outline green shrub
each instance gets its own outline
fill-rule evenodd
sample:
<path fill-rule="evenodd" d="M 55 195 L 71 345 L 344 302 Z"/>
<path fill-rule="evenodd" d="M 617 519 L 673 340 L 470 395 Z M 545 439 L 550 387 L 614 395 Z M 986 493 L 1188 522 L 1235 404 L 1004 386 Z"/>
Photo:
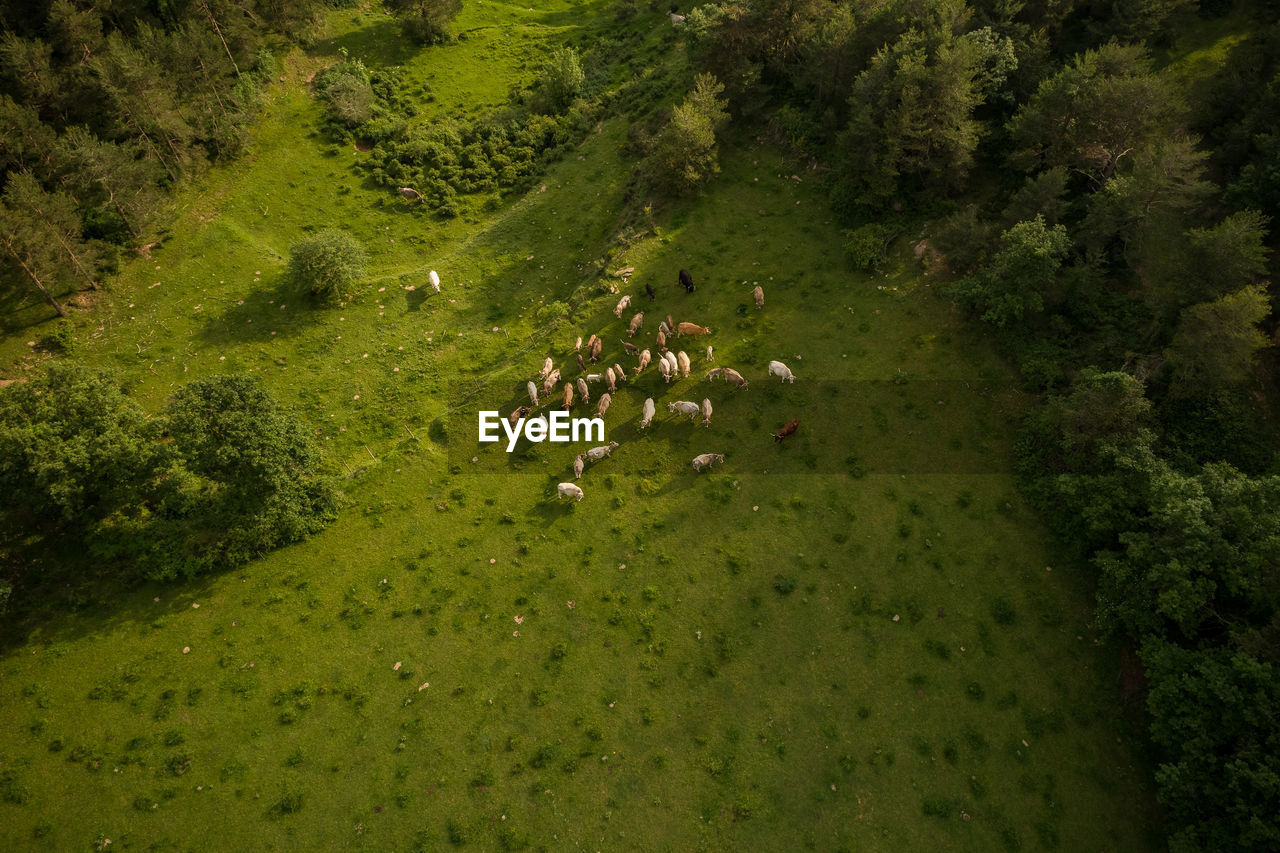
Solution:
<path fill-rule="evenodd" d="M 359 60 L 345 60 L 324 70 L 315 80 L 316 89 L 324 99 L 329 117 L 348 128 L 358 126 L 372 117 L 375 99 L 370 73 Z"/>
<path fill-rule="evenodd" d="M 326 229 L 291 245 L 288 266 L 289 275 L 296 283 L 324 301 L 333 302 L 348 296 L 356 281 L 365 274 L 367 259 L 364 249 L 358 241 L 348 233 L 335 229 Z"/>
<path fill-rule="evenodd" d="M 854 268 L 863 271 L 872 271 L 886 263 L 888 244 L 894 234 L 894 230 L 885 225 L 871 223 L 844 232 L 845 240 L 843 247 L 846 254 Z"/>
<path fill-rule="evenodd" d="M 69 320 L 63 319 L 55 323 L 52 329 L 39 339 L 39 346 L 46 351 L 67 354 L 71 353 L 75 348 L 74 324 Z"/>

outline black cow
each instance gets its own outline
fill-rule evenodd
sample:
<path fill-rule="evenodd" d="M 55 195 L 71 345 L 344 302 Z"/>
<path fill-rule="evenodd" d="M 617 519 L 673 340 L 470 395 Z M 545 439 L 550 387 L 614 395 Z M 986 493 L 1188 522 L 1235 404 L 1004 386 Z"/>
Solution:
<path fill-rule="evenodd" d="M 645 283 L 645 293 L 652 302 L 656 299 L 656 295 L 654 289 L 650 283 Z"/>
<path fill-rule="evenodd" d="M 679 282 L 685 289 L 686 293 L 690 293 L 694 292 L 695 288 L 691 275 L 687 270 L 681 269 L 679 272 Z"/>

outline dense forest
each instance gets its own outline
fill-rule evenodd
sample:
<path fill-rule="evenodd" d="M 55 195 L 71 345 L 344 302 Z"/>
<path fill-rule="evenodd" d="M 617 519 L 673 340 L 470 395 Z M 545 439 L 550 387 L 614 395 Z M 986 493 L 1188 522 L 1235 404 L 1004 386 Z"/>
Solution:
<path fill-rule="evenodd" d="M 1171 850 L 1274 850 L 1280 848 L 1280 448 L 1277 433 L 1273 228 L 1280 206 L 1280 4 L 1258 0 L 1075 0 L 1038 4 L 999 0 L 741 0 L 680 10 L 694 74 L 624 88 L 612 104 L 584 97 L 605 59 L 564 50 L 510 112 L 460 126 L 427 128 L 407 122 L 412 110 L 394 75 L 371 73 L 352 58 L 316 77 L 333 133 L 375 145 L 365 170 L 391 194 L 404 185 L 422 191 L 424 216 L 454 217 L 459 195 L 525 189 L 544 162 L 584 135 L 599 109 L 628 113 L 634 219 L 702 188 L 716 173 L 716 142 L 734 134 L 766 137 L 825 182 L 851 265 L 874 270 L 912 252 L 958 308 L 999 345 L 1040 401 L 1022 431 L 1019 464 L 1024 489 L 1067 546 L 1095 571 L 1097 623 L 1143 662 L 1151 747 Z M 256 92 L 277 71 L 272 49 L 309 38 L 314 0 L 75 3 L 0 3 L 1 302 L 14 307 L 35 295 L 60 316 L 68 294 L 97 286 L 121 256 L 162 236 L 166 192 L 211 162 L 235 158 L 254 115 Z M 335 498 L 315 472 L 313 449 L 252 385 L 193 387 L 176 398 L 162 423 L 146 423 L 109 382 L 56 372 L 0 402 L 0 485 L 10 497 L 6 521 L 74 531 L 107 559 L 128 555 L 151 577 L 186 575 L 232 563 L 318 528 Z M 1248 19 L 1250 31 L 1206 78 L 1180 76 L 1162 60 L 1171 43 L 1230 15 Z M 208 441 L 239 414 L 268 420 L 270 441 L 244 451 L 229 479 Z M 447 39 L 457 3 L 393 3 L 408 36 L 424 43 Z M 174 519 L 202 519 L 195 542 L 224 527 L 238 532 L 212 553 L 197 547 Z M 88 422 L 111 441 L 85 451 L 70 434 Z M 635 0 L 615 5 L 620 20 L 638 13 Z M 59 439 L 31 425 L 63 424 Z"/>

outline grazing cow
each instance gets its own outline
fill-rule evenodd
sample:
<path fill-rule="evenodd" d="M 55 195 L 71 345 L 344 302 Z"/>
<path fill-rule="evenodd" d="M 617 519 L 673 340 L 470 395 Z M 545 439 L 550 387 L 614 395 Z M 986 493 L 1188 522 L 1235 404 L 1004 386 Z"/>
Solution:
<path fill-rule="evenodd" d="M 686 269 L 680 269 L 678 276 L 679 284 L 684 287 L 686 293 L 690 293 L 694 292 L 695 288 L 691 275 Z"/>
<path fill-rule="evenodd" d="M 676 325 L 669 313 L 665 318 L 665 322 L 667 329 L 668 336 L 672 333 L 676 326 Z"/>
<path fill-rule="evenodd" d="M 779 361 L 774 360 L 769 362 L 768 369 L 768 375 L 773 376 L 778 376 L 782 382 L 794 383 L 794 377 L 791 371 L 786 365 Z"/>
<path fill-rule="evenodd" d="M 575 499 L 580 502 L 584 496 L 583 491 L 576 485 L 572 483 L 559 483 L 557 487 L 558 493 L 558 498 L 570 497 Z"/>
<path fill-rule="evenodd" d="M 688 355 L 683 351 L 677 352 L 678 367 L 683 378 L 688 378 L 691 371 L 691 363 Z"/>
<path fill-rule="evenodd" d="M 527 392 L 531 403 L 535 408 L 538 404 L 538 396 L 537 387 L 534 382 L 530 381 L 527 384 Z"/>
<path fill-rule="evenodd" d="M 605 373 L 605 380 L 610 393 L 615 392 L 616 390 L 616 381 L 614 367 L 607 367 Z"/>
<path fill-rule="evenodd" d="M 529 414 L 530 410 L 527 406 L 520 406 L 509 415 L 508 419 L 510 424 L 514 427 L 519 420 Z"/>
<path fill-rule="evenodd" d="M 575 479 L 580 479 L 584 469 L 585 463 L 583 455 L 579 454 L 574 458 L 573 468 L 575 476 Z"/>
<path fill-rule="evenodd" d="M 639 347 L 626 341 L 621 341 L 625 351 L 631 354 L 635 354 L 639 352 Z"/>
<path fill-rule="evenodd" d="M 401 187 L 397 190 L 402 196 L 408 200 L 420 203 L 426 201 L 425 200 L 421 193 L 415 189 L 410 187 Z"/>
<path fill-rule="evenodd" d="M 709 467 L 713 464 L 718 462 L 723 464 L 724 458 L 724 454 L 718 454 L 708 453 L 699 455 L 692 460 L 692 464 L 695 470 L 700 472 L 704 467 Z"/>
<path fill-rule="evenodd" d="M 634 337 L 635 333 L 640 329 L 643 323 L 643 312 L 638 312 L 633 317 L 629 323 L 628 330 L 628 337 Z"/>
<path fill-rule="evenodd" d="M 544 364 L 539 376 L 544 379 L 548 374 L 550 374 L 553 368 L 553 359 L 549 356 L 544 359 Z"/>
<path fill-rule="evenodd" d="M 757 310 L 763 308 L 764 302 L 764 292 L 762 287 L 757 285 L 752 292 Z"/>
<path fill-rule="evenodd" d="M 631 303 L 631 297 L 629 294 L 623 296 L 614 309 L 615 317 L 620 318 L 622 311 L 626 309 Z"/>
<path fill-rule="evenodd" d="M 582 336 L 578 336 L 575 345 L 575 353 L 581 349 L 583 342 Z"/>
<path fill-rule="evenodd" d="M 730 368 L 715 368 L 707 372 L 706 376 L 708 380 L 713 380 L 718 378 L 722 378 L 727 382 L 736 388 L 747 389 L 747 381 L 736 371 Z"/>
<path fill-rule="evenodd" d="M 730 368 L 724 368 L 723 378 L 736 389 L 748 389 L 748 381 L 737 371 Z"/>
<path fill-rule="evenodd" d="M 666 351 L 666 334 L 661 330 L 659 330 L 656 338 L 657 346 L 660 351 Z"/>
<path fill-rule="evenodd" d="M 582 398 L 584 404 L 589 405 L 590 400 L 587 382 L 581 377 L 576 380 L 578 391 Z"/>
<path fill-rule="evenodd" d="M 659 371 L 665 382 L 669 383 L 670 382 L 672 370 L 669 362 L 664 358 L 660 358 L 657 364 Z"/>
<path fill-rule="evenodd" d="M 613 366 L 615 380 L 620 383 L 626 382 L 626 373 L 617 362 Z"/>
<path fill-rule="evenodd" d="M 611 395 L 608 393 L 604 393 L 600 398 L 598 402 L 598 416 L 603 417 L 611 405 Z"/>
<path fill-rule="evenodd" d="M 673 11 L 669 11 L 668 16 L 673 26 L 679 26 L 685 23 L 686 17 Z"/>
<path fill-rule="evenodd" d="M 563 405 L 566 410 L 571 409 L 574 398 L 574 391 L 573 384 L 565 381 L 563 388 Z"/>
<path fill-rule="evenodd" d="M 637 376 L 651 363 L 651 355 L 649 350 L 645 349 L 639 353 L 638 360 L 638 366 L 634 371 Z"/>
<path fill-rule="evenodd" d="M 680 371 L 679 364 L 674 354 L 669 351 L 662 354 L 662 359 L 669 365 L 670 375 L 669 379 L 674 380 L 680 378 Z"/>
<path fill-rule="evenodd" d="M 672 334 L 674 330 L 667 320 L 662 320 L 659 324 L 659 332 L 664 335 L 668 335 Z"/>
<path fill-rule="evenodd" d="M 707 335 L 711 333 L 711 329 L 689 322 L 681 322 L 676 326 L 677 336 L 682 336 L 687 334 L 696 336 L 703 335 Z"/>
<path fill-rule="evenodd" d="M 557 369 L 548 374 L 544 380 L 543 387 L 543 393 L 549 395 L 559 382 L 560 378 L 560 371 Z"/>
<path fill-rule="evenodd" d="M 597 335 L 593 334 L 587 339 L 586 346 L 589 352 L 592 347 L 597 339 Z"/>
<path fill-rule="evenodd" d="M 797 431 L 799 423 L 798 419 L 792 419 L 777 433 L 773 434 L 772 436 L 776 443 L 780 443 L 783 439 L 792 435 Z"/>
<path fill-rule="evenodd" d="M 700 406 L 696 403 L 689 401 L 676 401 L 668 404 L 668 411 L 674 413 L 678 411 L 684 415 L 688 415 L 692 421 L 700 412 Z"/>
<path fill-rule="evenodd" d="M 435 270 L 431 270 L 429 273 L 429 282 L 435 293 L 439 294 L 441 289 L 440 286 L 440 280 L 439 276 Z"/>
<path fill-rule="evenodd" d="M 704 398 L 701 407 L 701 413 L 703 417 L 703 424 L 706 428 L 710 426 L 710 421 L 713 410 L 709 398 Z"/>
<path fill-rule="evenodd" d="M 611 450 L 619 446 L 616 441 L 612 441 L 608 444 L 589 449 L 585 454 L 588 461 L 597 461 L 611 455 Z"/>
<path fill-rule="evenodd" d="M 655 406 L 653 398 L 647 398 L 644 403 L 642 409 L 642 418 L 640 422 L 640 428 L 643 429 L 648 427 L 655 413 Z"/>
<path fill-rule="evenodd" d="M 591 347 L 591 362 L 596 363 L 603 350 L 603 341 L 597 337 Z"/>
<path fill-rule="evenodd" d="M 650 283 L 645 283 L 645 292 L 651 302 L 656 299 L 656 295 L 654 289 Z"/>
<path fill-rule="evenodd" d="M 575 354 L 576 361 L 581 371 L 585 371 L 585 363 L 583 357 L 580 352 Z"/>
<path fill-rule="evenodd" d="M 714 356 L 713 347 L 709 344 L 706 349 L 706 355 L 705 357 L 707 362 L 714 362 Z"/>

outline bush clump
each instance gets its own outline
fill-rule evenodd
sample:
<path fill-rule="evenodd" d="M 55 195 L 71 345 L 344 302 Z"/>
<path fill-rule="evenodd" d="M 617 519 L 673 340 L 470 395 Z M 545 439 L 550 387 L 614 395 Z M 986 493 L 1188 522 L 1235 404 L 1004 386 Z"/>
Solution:
<path fill-rule="evenodd" d="M 312 236 L 303 239 L 291 245 L 288 266 L 289 276 L 298 284 L 323 301 L 335 302 L 348 296 L 355 283 L 366 273 L 367 256 L 361 244 L 349 233 L 336 229 L 326 229 Z"/>

